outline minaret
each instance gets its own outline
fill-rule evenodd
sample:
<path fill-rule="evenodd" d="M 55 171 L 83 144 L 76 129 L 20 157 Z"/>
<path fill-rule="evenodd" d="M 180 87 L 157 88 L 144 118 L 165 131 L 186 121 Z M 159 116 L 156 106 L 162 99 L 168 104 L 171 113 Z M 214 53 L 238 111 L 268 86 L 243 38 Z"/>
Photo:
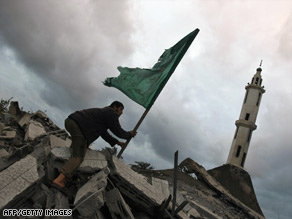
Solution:
<path fill-rule="evenodd" d="M 257 128 L 256 124 L 255 124 L 260 104 L 262 95 L 265 91 L 262 85 L 262 79 L 261 74 L 262 70 L 261 68 L 262 60 L 260 66 L 256 71 L 256 72 L 252 79 L 250 84 L 245 87 L 246 91 L 245 97 L 243 103 L 239 119 L 235 122 L 236 128 L 235 134 L 232 143 L 231 147 L 227 161 L 227 164 L 231 164 L 235 166 L 243 168 L 247 154 L 252 134 L 253 131 Z"/>

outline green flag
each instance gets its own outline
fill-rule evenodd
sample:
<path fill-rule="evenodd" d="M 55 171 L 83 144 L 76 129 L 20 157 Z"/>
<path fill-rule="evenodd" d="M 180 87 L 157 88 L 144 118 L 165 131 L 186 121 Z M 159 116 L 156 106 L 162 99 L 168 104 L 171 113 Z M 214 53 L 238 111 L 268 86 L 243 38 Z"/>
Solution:
<path fill-rule="evenodd" d="M 182 39 L 172 47 L 166 50 L 160 57 L 157 63 L 150 69 L 119 67 L 118 68 L 121 74 L 117 77 L 108 78 L 104 81 L 104 85 L 111 87 L 115 87 L 121 91 L 134 101 L 141 105 L 147 109 L 150 109 L 153 104 L 175 69 L 198 33 L 200 29 L 197 29 L 190 33 Z"/>

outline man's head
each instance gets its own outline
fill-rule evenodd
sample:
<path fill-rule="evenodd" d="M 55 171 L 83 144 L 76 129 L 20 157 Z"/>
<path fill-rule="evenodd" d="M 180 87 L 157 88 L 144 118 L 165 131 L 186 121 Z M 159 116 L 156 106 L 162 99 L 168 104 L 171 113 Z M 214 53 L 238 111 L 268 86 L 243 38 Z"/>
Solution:
<path fill-rule="evenodd" d="M 111 103 L 109 107 L 113 108 L 118 115 L 118 116 L 122 115 L 124 107 L 124 106 L 121 102 L 117 101 L 115 101 Z"/>

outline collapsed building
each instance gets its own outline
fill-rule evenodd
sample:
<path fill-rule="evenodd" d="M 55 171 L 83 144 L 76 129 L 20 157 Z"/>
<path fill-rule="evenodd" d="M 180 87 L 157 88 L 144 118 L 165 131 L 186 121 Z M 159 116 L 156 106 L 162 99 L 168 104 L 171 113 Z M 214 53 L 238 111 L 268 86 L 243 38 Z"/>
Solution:
<path fill-rule="evenodd" d="M 177 173 L 174 169 L 162 170 L 134 170 L 107 150 L 96 151 L 88 149 L 84 160 L 75 175 L 66 182 L 66 194 L 51 186 L 51 182 L 58 174 L 61 167 L 70 156 L 70 148 L 71 140 L 66 131 L 56 126 L 48 116 L 42 111 L 31 113 L 20 110 L 17 102 L 10 102 L 9 112 L 1 113 L 0 130 L 0 205 L 1 217 L 10 218 L 7 213 L 9 209 L 35 209 L 43 210 L 41 215 L 35 215 L 29 218 L 55 218 L 52 212 L 57 209 L 70 210 L 68 214 L 59 215 L 59 218 L 133 219 L 168 218 L 215 218 L 239 218 L 262 219 L 264 216 L 258 204 L 249 175 L 245 170 L 228 164 L 208 171 L 189 157 L 179 164 Z M 13 218 L 25 218 L 27 217 L 15 214 Z"/>

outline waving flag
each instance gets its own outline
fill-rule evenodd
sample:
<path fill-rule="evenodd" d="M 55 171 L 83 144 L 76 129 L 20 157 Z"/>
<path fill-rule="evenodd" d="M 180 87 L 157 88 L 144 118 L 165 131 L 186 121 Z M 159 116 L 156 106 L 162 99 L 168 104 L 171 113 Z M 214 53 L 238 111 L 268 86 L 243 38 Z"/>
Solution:
<path fill-rule="evenodd" d="M 186 52 L 191 44 L 198 33 L 200 29 L 197 29 L 187 35 L 172 47 L 166 50 L 160 57 L 157 63 L 150 69 L 133 68 L 123 67 L 117 67 L 121 74 L 117 77 L 108 78 L 104 81 L 104 85 L 111 87 L 115 87 L 121 91 L 134 101 L 141 105 L 147 109 L 150 109 L 153 104 L 163 88 Z"/>

